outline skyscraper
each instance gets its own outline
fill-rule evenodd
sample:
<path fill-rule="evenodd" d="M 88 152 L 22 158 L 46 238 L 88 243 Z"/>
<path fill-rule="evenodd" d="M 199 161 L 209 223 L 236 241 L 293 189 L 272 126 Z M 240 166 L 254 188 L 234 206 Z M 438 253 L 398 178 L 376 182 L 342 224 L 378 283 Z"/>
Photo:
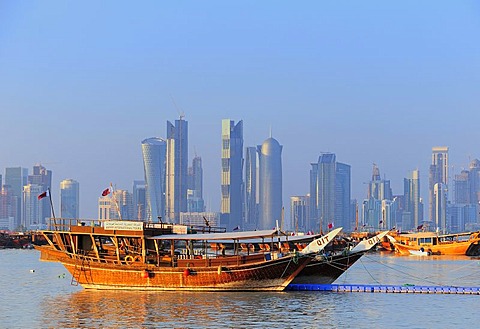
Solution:
<path fill-rule="evenodd" d="M 133 202 L 133 214 L 136 220 L 145 221 L 146 219 L 146 206 L 147 202 L 146 201 L 146 186 L 145 181 L 141 180 L 134 180 L 133 185 L 133 196 L 132 194 Z"/>
<path fill-rule="evenodd" d="M 448 147 L 432 147 L 432 164 L 430 165 L 429 178 L 429 219 L 435 222 L 435 218 L 437 217 L 435 212 L 437 208 L 434 201 L 434 187 L 436 183 L 443 183 L 444 187 L 448 192 L 448 168 L 449 164 L 448 157 Z"/>
<path fill-rule="evenodd" d="M 344 231 L 351 231 L 353 225 L 354 219 L 352 215 L 350 207 L 351 197 L 351 166 L 346 164 L 337 162 L 336 165 L 336 180 L 335 184 L 336 188 L 335 195 L 335 213 L 334 217 L 336 226 L 343 227 Z"/>
<path fill-rule="evenodd" d="M 229 231 L 238 226 L 243 227 L 243 206 L 244 202 L 243 189 L 243 123 L 241 119 L 236 125 L 233 120 L 225 119 L 222 122 L 222 143 L 221 166 L 221 224 L 226 226 Z"/>
<path fill-rule="evenodd" d="M 8 185 L 3 185 L 0 194 L 0 221 L 3 221 L 6 225 L 0 229 L 14 230 L 17 228 L 18 224 L 15 223 L 15 220 L 17 212 L 17 202 L 19 202 L 18 198 L 13 195 L 11 190 Z"/>
<path fill-rule="evenodd" d="M 66 179 L 60 182 L 60 217 L 70 219 L 79 219 L 79 183 L 72 179 Z"/>
<path fill-rule="evenodd" d="M 434 210 L 435 218 L 434 216 L 433 221 L 435 228 L 440 230 L 445 233 L 447 229 L 446 221 L 447 201 L 447 188 L 445 184 L 441 183 L 436 183 L 434 186 L 434 194 L 433 198 Z"/>
<path fill-rule="evenodd" d="M 289 198 L 291 203 L 290 207 L 291 211 L 290 218 L 290 225 L 286 228 L 282 229 L 289 229 L 295 232 L 303 232 L 308 231 L 306 227 L 309 209 L 309 203 L 308 196 L 293 196 Z"/>
<path fill-rule="evenodd" d="M 343 163 L 336 162 L 336 155 L 332 153 L 324 153 L 319 156 L 317 163 L 312 163 L 310 173 L 310 217 L 308 221 L 307 229 L 315 231 L 328 229 L 329 223 L 337 227 L 342 227 L 346 230 L 350 230 L 354 220 L 351 209 L 351 166 Z"/>
<path fill-rule="evenodd" d="M 372 178 L 369 184 L 368 194 L 368 198 L 372 197 L 378 200 L 382 200 L 386 199 L 388 200 L 392 200 L 392 191 L 390 185 L 390 180 L 386 180 L 382 179 L 380 175 L 380 171 L 377 165 L 373 163 L 373 169 Z"/>
<path fill-rule="evenodd" d="M 470 172 L 467 170 L 462 170 L 460 174 L 455 175 L 453 183 L 454 185 L 454 202 L 457 204 L 471 204 L 471 193 L 469 176 Z"/>
<path fill-rule="evenodd" d="M 17 167 L 5 168 L 5 184 L 10 191 L 13 199 L 15 199 L 16 206 L 17 208 L 15 212 L 15 226 L 17 227 L 21 225 L 22 218 L 23 204 L 23 186 L 27 185 L 28 170 L 27 168 Z"/>
<path fill-rule="evenodd" d="M 419 170 L 413 170 L 410 174 L 408 178 L 404 178 L 404 213 L 409 213 L 404 216 L 405 219 L 410 218 L 412 221 L 403 223 L 401 228 L 404 230 L 416 229 L 420 225 L 423 220 L 423 208 L 421 204 L 420 191 L 420 175 Z"/>
<path fill-rule="evenodd" d="M 245 164 L 245 222 L 249 229 L 255 229 L 257 225 L 258 219 L 258 213 L 257 190 L 257 155 L 255 147 L 246 147 Z"/>
<path fill-rule="evenodd" d="M 470 172 L 469 170 L 469 174 L 470 200 L 473 205 L 474 204 L 479 205 L 480 197 L 480 160 L 476 159 L 475 159 L 470 162 L 469 166 Z"/>
<path fill-rule="evenodd" d="M 188 166 L 188 122 L 184 120 L 182 115 L 179 120 L 175 120 L 175 126 L 167 120 L 167 134 L 166 177 L 166 216 L 169 221 L 179 223 L 180 216 L 180 212 L 185 212 L 187 209 L 187 188 Z"/>
<path fill-rule="evenodd" d="M 312 167 L 310 171 L 310 187 L 309 210 L 309 216 L 308 216 L 305 229 L 314 231 L 318 230 L 320 221 L 318 213 L 317 194 L 318 166 L 318 162 L 314 163 L 310 163 Z"/>
<path fill-rule="evenodd" d="M 335 215 L 335 204 L 336 182 L 336 156 L 332 153 L 326 153 L 319 156 L 318 164 L 317 185 L 316 189 L 317 195 L 317 210 L 320 221 L 319 225 L 322 230 L 326 230 L 329 223 L 334 223 Z"/>
<path fill-rule="evenodd" d="M 200 156 L 195 156 L 192 162 L 192 166 L 188 168 L 188 182 L 187 186 L 188 190 L 187 195 L 187 212 L 204 212 L 205 210 L 204 202 L 203 197 L 203 175 L 202 160 Z"/>
<path fill-rule="evenodd" d="M 257 150 L 259 158 L 259 229 L 270 229 L 276 226 L 276 220 L 280 223 L 282 214 L 282 162 L 281 157 L 282 147 L 276 139 L 271 137 L 264 141 L 262 145 L 257 146 Z"/>
<path fill-rule="evenodd" d="M 146 218 L 149 221 L 156 221 L 158 216 L 165 218 L 165 206 L 166 200 L 165 196 L 166 184 L 166 160 L 167 144 L 165 140 L 157 137 L 153 137 L 142 140 L 142 149 L 144 168 L 146 209 L 141 209 L 141 207 L 139 196 L 134 192 L 134 209 L 136 209 L 135 219 L 136 217 L 138 219 L 139 206 L 140 208 L 140 213 L 145 213 L 142 219 Z"/>
<path fill-rule="evenodd" d="M 41 186 L 41 189 L 44 191 L 51 189 L 52 175 L 52 171 L 47 169 L 41 165 L 39 163 L 33 167 L 33 174 L 28 176 L 27 182 L 30 184 L 35 184 Z M 44 198 L 38 201 L 42 203 L 42 209 L 43 213 L 41 215 L 42 221 L 46 218 L 50 218 L 52 216 L 50 202 L 49 198 Z"/>
<path fill-rule="evenodd" d="M 30 230 L 39 228 L 43 224 L 45 224 L 45 219 L 43 216 L 44 211 L 43 210 L 44 205 L 43 199 L 39 200 L 38 195 L 45 191 L 42 186 L 37 184 L 28 184 L 24 186 L 23 195 L 23 212 L 22 221 L 21 226 L 22 224 L 23 229 Z"/>

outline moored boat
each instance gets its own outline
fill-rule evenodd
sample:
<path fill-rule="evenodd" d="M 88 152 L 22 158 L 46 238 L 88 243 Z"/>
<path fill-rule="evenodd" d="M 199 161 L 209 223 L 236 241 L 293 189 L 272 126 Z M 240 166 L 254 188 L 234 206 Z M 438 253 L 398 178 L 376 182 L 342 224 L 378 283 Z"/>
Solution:
<path fill-rule="evenodd" d="M 389 231 L 384 231 L 371 238 L 367 238 L 361 241 L 353 247 L 348 246 L 341 250 L 334 250 L 315 256 L 295 278 L 292 282 L 292 284 L 328 284 L 332 283 L 346 271 L 367 252 L 380 242 L 387 235 Z"/>
<path fill-rule="evenodd" d="M 79 284 L 88 289 L 161 290 L 283 290 L 312 259 L 314 254 L 325 247 L 334 235 L 329 235 L 316 239 L 302 252 L 297 251 L 286 253 L 279 251 L 244 253 L 239 246 L 242 242 L 251 239 L 261 239 L 273 246 L 275 237 L 279 235 L 276 230 L 241 232 L 189 234 L 186 226 L 160 223 L 152 224 L 135 221 L 93 221 L 89 223 L 84 220 L 60 220 L 56 219 L 50 229 L 42 232 L 49 245 L 36 247 L 41 251 L 41 259 L 55 260 L 61 262 L 72 275 L 72 282 Z M 234 251 L 214 250 L 210 248 L 211 241 L 233 241 Z"/>
<path fill-rule="evenodd" d="M 393 242 L 395 248 L 395 252 L 400 255 L 410 255 L 412 251 L 419 251 L 422 247 L 424 251 L 434 255 L 466 255 L 471 245 L 477 245 L 480 241 L 480 232 L 451 234 L 440 235 L 434 232 L 417 232 L 419 233 L 402 234 L 395 238 L 396 242 Z"/>

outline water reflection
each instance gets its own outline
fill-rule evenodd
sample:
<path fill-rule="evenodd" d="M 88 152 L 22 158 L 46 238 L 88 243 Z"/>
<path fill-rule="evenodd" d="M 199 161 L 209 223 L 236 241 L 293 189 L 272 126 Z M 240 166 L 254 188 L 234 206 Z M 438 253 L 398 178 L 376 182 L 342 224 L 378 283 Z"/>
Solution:
<path fill-rule="evenodd" d="M 310 312 L 306 312 L 306 308 L 309 304 L 309 298 L 290 298 L 299 295 L 295 293 L 239 293 L 235 292 L 215 293 L 193 292 L 129 292 L 103 291 L 80 291 L 53 299 L 46 299 L 42 304 L 43 319 L 42 327 L 130 327 L 211 327 L 262 327 L 282 325 L 288 327 L 285 321 L 285 314 L 290 318 L 303 317 L 302 322 L 306 321 L 305 316 L 310 317 L 315 316 Z"/>
<path fill-rule="evenodd" d="M 369 328 L 383 326 L 399 328 L 445 327 L 447 323 L 452 327 L 466 327 L 465 323 L 476 323 L 479 319 L 477 307 L 479 295 L 446 295 L 303 292 L 252 292 L 248 293 L 236 292 L 138 292 L 85 290 L 70 285 L 70 277 L 62 277 L 65 270 L 60 264 L 39 262 L 37 252 L 1 251 L 0 261 L 4 266 L 0 267 L 0 288 L 2 295 L 0 302 L 0 328 L 231 328 L 333 328 L 344 327 Z M 410 283 L 428 285 L 434 284 L 480 286 L 480 260 L 467 257 L 397 257 L 379 254 L 367 254 L 340 278 L 337 283 L 367 283 L 401 284 Z"/>

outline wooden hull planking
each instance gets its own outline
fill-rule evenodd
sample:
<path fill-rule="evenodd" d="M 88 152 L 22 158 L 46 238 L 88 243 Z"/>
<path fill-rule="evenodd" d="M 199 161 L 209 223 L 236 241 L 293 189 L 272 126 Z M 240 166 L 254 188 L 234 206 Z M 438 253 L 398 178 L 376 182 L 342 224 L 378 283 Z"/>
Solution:
<path fill-rule="evenodd" d="M 282 291 L 306 265 L 310 261 L 309 257 L 294 258 L 290 256 L 274 260 L 253 264 L 234 266 L 202 267 L 189 268 L 185 267 L 160 267 L 144 264 L 127 265 L 119 264 L 111 264 L 72 258 L 65 256 L 57 258 L 72 275 L 74 280 L 87 289 L 146 290 L 170 290 L 213 291 L 217 290 L 230 291 Z"/>
<path fill-rule="evenodd" d="M 338 255 L 327 257 L 315 258 L 307 264 L 303 270 L 296 276 L 292 282 L 294 284 L 331 284 L 363 256 L 365 252 L 358 252 L 352 254 L 342 255 Z"/>

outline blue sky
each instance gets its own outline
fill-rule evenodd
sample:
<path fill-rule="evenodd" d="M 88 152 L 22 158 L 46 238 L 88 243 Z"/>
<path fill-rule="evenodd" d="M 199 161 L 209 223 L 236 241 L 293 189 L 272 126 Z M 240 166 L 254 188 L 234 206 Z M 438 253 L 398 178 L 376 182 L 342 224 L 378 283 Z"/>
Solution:
<path fill-rule="evenodd" d="M 391 182 L 395 194 L 403 194 L 403 179 L 413 168 L 421 171 L 422 197 L 427 198 L 428 172 L 432 146 L 449 145 L 453 173 L 468 165 L 469 159 L 479 157 L 480 51 L 480 4 L 475 1 L 149 1 L 130 2 L 116 1 L 7 1 L 0 1 L 0 120 L 3 138 L 0 144 L 0 169 L 11 166 L 31 167 L 39 162 L 54 172 L 53 197 L 58 199 L 58 186 L 61 179 L 70 178 L 80 181 L 82 217 L 97 217 L 97 197 L 112 181 L 118 188 L 131 189 L 133 179 L 143 179 L 140 141 L 153 136 L 165 137 L 166 120 L 174 121 L 182 111 L 189 123 L 190 157 L 196 152 L 203 160 L 205 197 L 209 210 L 218 211 L 220 200 L 221 119 L 244 120 L 245 146 L 260 145 L 272 133 L 283 146 L 284 202 L 288 205 L 288 196 L 307 194 L 310 163 L 316 161 L 321 152 L 335 152 L 339 161 L 352 165 L 352 197 L 363 200 L 374 162 Z"/>

